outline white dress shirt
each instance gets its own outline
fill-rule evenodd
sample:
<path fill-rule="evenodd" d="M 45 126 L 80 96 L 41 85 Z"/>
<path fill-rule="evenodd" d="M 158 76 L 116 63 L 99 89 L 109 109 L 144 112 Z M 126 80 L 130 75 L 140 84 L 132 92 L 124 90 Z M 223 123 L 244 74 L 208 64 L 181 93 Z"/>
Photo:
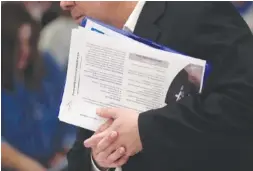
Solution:
<path fill-rule="evenodd" d="M 250 28 L 253 34 L 253 6 L 252 4 L 250 8 L 246 13 L 242 14 L 242 15 L 244 19 Z"/>
<path fill-rule="evenodd" d="M 123 28 L 123 30 L 128 30 L 132 32 L 134 32 L 134 30 L 136 26 L 138 19 L 143 8 L 145 4 L 145 1 L 138 1 L 138 2 L 135 7 L 133 11 L 126 22 Z M 92 170 L 90 171 L 100 171 L 96 166 L 91 156 L 92 166 Z M 121 171 L 123 170 L 119 167 L 118 169 L 117 167 L 115 171 Z"/>

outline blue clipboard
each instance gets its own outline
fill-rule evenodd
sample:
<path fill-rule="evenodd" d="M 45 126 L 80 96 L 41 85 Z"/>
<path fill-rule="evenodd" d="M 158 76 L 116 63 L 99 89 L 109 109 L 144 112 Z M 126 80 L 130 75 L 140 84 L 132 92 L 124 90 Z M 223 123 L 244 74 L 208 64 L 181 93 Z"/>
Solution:
<path fill-rule="evenodd" d="M 106 24 L 102 22 L 92 18 L 87 17 L 83 19 L 80 25 L 80 26 L 85 27 L 88 19 L 100 25 L 116 32 L 120 34 L 130 38 L 137 41 L 145 44 L 151 47 L 165 51 L 179 54 L 184 55 L 184 54 L 171 49 L 162 45 L 156 43 L 147 39 L 143 38 L 140 37 L 130 32 L 127 32 L 125 31 L 114 27 Z M 211 67 L 210 64 L 209 65 L 207 61 L 206 63 L 204 77 L 203 86 L 206 79 L 209 75 L 211 71 Z M 91 28 L 91 31 L 94 31 L 101 34 L 105 34 L 103 32 L 95 28 Z"/>

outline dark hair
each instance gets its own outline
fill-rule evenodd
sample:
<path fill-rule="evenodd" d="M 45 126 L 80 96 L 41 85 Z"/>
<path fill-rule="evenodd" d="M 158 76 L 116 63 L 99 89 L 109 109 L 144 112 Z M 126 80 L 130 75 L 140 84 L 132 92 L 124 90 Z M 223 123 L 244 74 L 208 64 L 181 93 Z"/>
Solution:
<path fill-rule="evenodd" d="M 2 50 L 1 53 L 2 62 L 1 66 L 2 70 L 2 89 L 13 90 L 14 86 L 14 82 L 16 70 L 16 62 L 19 49 L 18 31 L 20 27 L 24 24 L 30 24 L 31 28 L 31 36 L 29 42 L 31 48 L 29 60 L 27 66 L 24 71 L 23 75 L 24 75 L 24 84 L 30 88 L 35 88 L 40 86 L 42 77 L 44 73 L 43 68 L 42 58 L 40 56 L 37 46 L 40 32 L 40 28 L 39 24 L 34 21 L 26 10 L 23 4 L 19 2 L 8 2 L 3 4 L 2 4 L 1 8 L 2 12 L 1 29 L 2 40 L 1 45 Z"/>

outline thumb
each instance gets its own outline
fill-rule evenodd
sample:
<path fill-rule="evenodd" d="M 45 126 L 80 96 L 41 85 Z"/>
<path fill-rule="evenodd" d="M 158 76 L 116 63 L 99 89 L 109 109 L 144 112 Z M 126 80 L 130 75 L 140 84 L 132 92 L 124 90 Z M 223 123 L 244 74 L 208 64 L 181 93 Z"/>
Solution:
<path fill-rule="evenodd" d="M 118 117 L 119 113 L 119 109 L 115 108 L 100 108 L 96 110 L 97 115 L 101 116 L 100 117 L 106 118 L 110 119 L 108 118 L 116 119 Z"/>

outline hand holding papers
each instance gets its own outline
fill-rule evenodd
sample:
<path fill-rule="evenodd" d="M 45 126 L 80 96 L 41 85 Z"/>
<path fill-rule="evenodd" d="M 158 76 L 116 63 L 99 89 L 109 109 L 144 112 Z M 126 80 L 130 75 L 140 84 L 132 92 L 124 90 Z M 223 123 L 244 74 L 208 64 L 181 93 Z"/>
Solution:
<path fill-rule="evenodd" d="M 202 60 L 197 59 L 178 54 L 157 49 L 144 44 L 109 29 L 89 20 L 86 24 L 85 28 L 80 27 L 72 31 L 71 45 L 70 50 L 67 76 L 64 94 L 60 110 L 59 119 L 65 122 L 91 130 L 96 130 L 105 120 L 96 115 L 96 108 L 101 107 L 119 107 L 132 109 L 141 113 L 148 110 L 163 107 L 165 104 L 165 99 L 177 100 L 191 93 L 197 93 L 201 92 L 206 62 Z"/>

